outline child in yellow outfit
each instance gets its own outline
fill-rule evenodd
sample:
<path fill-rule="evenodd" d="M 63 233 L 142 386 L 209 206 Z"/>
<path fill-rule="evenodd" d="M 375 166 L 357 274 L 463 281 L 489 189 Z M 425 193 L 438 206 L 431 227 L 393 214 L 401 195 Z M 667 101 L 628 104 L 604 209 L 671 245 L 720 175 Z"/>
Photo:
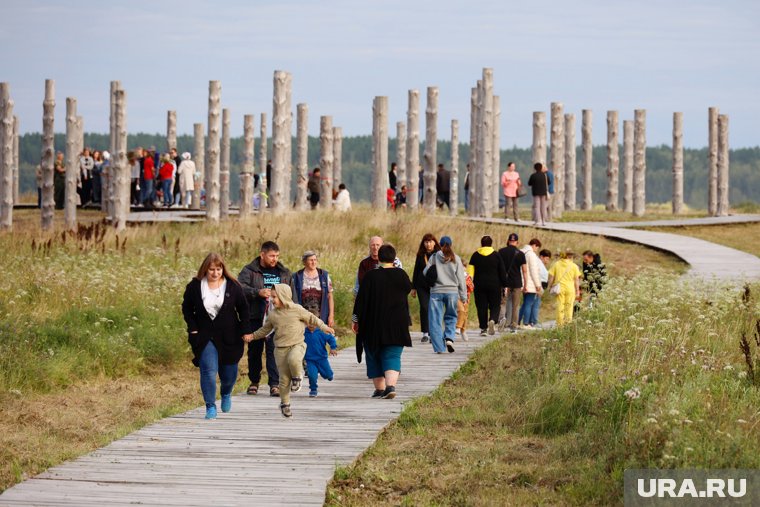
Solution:
<path fill-rule="evenodd" d="M 558 283 L 560 287 L 560 291 L 557 297 L 557 310 L 556 325 L 559 326 L 571 322 L 573 315 L 573 307 L 575 299 L 580 296 L 580 278 L 582 274 L 579 268 L 573 261 L 574 254 L 569 250 L 560 254 L 560 260 L 555 263 L 548 271 L 549 277 L 547 286 L 551 288 L 554 284 Z"/>
<path fill-rule="evenodd" d="M 457 322 L 456 327 L 459 331 L 461 337 L 464 341 L 468 341 L 469 339 L 466 333 L 466 328 L 468 317 L 469 306 L 470 300 L 470 296 L 474 290 L 474 285 L 471 272 L 469 271 L 473 271 L 467 264 L 463 258 L 462 263 L 465 268 L 465 279 L 467 290 L 467 301 L 462 303 L 461 299 L 457 301 Z"/>
<path fill-rule="evenodd" d="M 304 326 L 313 326 L 328 334 L 334 335 L 335 331 L 321 320 L 300 305 L 293 302 L 291 287 L 284 284 L 277 284 L 273 286 L 272 301 L 274 309 L 269 312 L 267 320 L 262 327 L 253 333 L 252 338 L 245 340 L 249 342 L 253 340 L 262 339 L 275 330 L 275 347 L 274 356 L 280 376 L 279 384 L 281 401 L 280 408 L 284 417 L 292 417 L 290 406 L 290 391 L 296 392 L 300 390 L 301 386 L 303 362 L 306 350 L 306 345 L 304 339 Z"/>

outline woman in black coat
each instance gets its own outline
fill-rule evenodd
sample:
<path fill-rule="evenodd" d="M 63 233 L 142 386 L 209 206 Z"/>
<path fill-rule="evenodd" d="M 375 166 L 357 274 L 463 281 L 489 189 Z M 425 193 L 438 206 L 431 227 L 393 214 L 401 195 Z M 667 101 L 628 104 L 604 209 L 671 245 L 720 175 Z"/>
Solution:
<path fill-rule="evenodd" d="M 427 264 L 430 257 L 441 249 L 438 241 L 433 234 L 427 233 L 422 237 L 417 253 L 412 278 L 413 289 L 410 296 L 418 298 L 420 310 L 420 327 L 423 334 L 421 342 L 425 343 L 430 341 L 428 318 L 428 311 L 430 296 L 430 288 L 423 274 L 423 271 Z"/>
<path fill-rule="evenodd" d="M 183 298 L 182 309 L 188 332 L 188 339 L 193 351 L 193 364 L 200 368 L 200 384 L 206 407 L 206 419 L 216 419 L 216 379 L 218 374 L 221 382 L 221 407 L 223 412 L 229 412 L 231 408 L 231 393 L 237 377 L 238 363 L 243 354 L 244 346 L 243 336 L 251 334 L 248 305 L 243 291 L 236 279 L 229 273 L 221 256 L 216 253 L 210 253 L 203 262 L 196 277 L 187 285 Z"/>
<path fill-rule="evenodd" d="M 360 363 L 364 352 L 367 369 L 367 376 L 372 379 L 375 389 L 372 397 L 391 399 L 396 395 L 395 387 L 400 373 L 402 348 L 412 346 L 409 331 L 410 321 L 407 297 L 412 289 L 412 284 L 404 269 L 394 267 L 396 252 L 392 245 L 386 244 L 379 248 L 378 256 L 380 263 L 379 267 L 367 273 L 362 280 L 354 306 L 354 320 L 353 329 L 356 334 L 356 346 L 357 358 Z"/>

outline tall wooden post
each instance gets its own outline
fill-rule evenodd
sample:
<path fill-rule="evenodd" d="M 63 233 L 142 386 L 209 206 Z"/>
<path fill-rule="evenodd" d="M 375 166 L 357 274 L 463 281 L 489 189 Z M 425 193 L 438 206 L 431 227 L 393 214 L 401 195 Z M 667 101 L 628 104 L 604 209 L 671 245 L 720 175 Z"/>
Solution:
<path fill-rule="evenodd" d="M 286 96 L 285 109 L 287 113 L 285 117 L 286 130 L 287 134 L 285 137 L 285 153 L 286 157 L 285 162 L 282 185 L 283 191 L 283 203 L 286 210 L 292 209 L 291 186 L 293 165 L 292 148 L 293 117 L 292 106 L 292 74 L 287 72 L 286 83 Z"/>
<path fill-rule="evenodd" d="M 551 215 L 553 219 L 561 218 L 564 207 L 564 197 L 565 175 L 564 158 L 563 103 L 555 102 L 551 104 L 551 159 L 550 163 L 554 178 L 554 195 L 550 204 L 552 208 Z"/>
<path fill-rule="evenodd" d="M 268 207 L 269 197 L 269 188 L 271 184 L 269 180 L 269 176 L 266 171 L 268 165 L 267 150 L 267 116 L 265 112 L 260 113 L 260 134 L 259 157 L 259 169 L 261 172 L 260 185 L 260 194 L 261 198 L 260 205 L 260 209 L 265 209 Z"/>
<path fill-rule="evenodd" d="M 373 140 L 372 151 L 373 169 L 371 203 L 373 209 L 381 211 L 386 210 L 386 190 L 389 186 L 387 170 L 388 162 L 388 97 L 382 96 L 376 96 L 373 102 Z"/>
<path fill-rule="evenodd" d="M 718 123 L 719 109 L 711 106 L 708 110 L 708 214 L 716 217 L 718 208 Z"/>
<path fill-rule="evenodd" d="M 672 175 L 673 179 L 672 202 L 672 210 L 673 214 L 681 214 L 684 200 L 683 195 L 683 112 L 674 112 L 673 119 L 673 162 Z"/>
<path fill-rule="evenodd" d="M 47 230 L 51 229 L 53 225 L 54 207 L 54 164 L 55 156 L 54 133 L 55 101 L 55 81 L 48 78 L 45 82 L 45 96 L 43 104 L 42 152 L 41 156 L 42 190 L 41 225 L 42 230 Z M 108 194 L 104 193 L 104 199 Z"/>
<path fill-rule="evenodd" d="M 480 172 L 479 176 L 478 195 L 476 199 L 480 203 L 479 216 L 490 217 L 492 213 L 492 190 L 489 184 L 493 179 L 493 123 L 494 115 L 493 108 L 494 104 L 493 97 L 493 69 L 489 68 L 483 69 L 480 91 L 480 103 L 479 120 L 480 131 L 478 135 L 478 164 Z"/>
<path fill-rule="evenodd" d="M 13 114 L 14 102 L 10 97 L 10 84 L 3 81 L 0 85 L 0 179 L 1 183 L 0 190 L 0 229 L 12 231 L 13 209 L 13 128 L 14 118 Z"/>
<path fill-rule="evenodd" d="M 623 172 L 623 208 L 626 213 L 633 213 L 633 199 L 634 147 L 634 122 L 631 120 L 626 120 L 623 122 L 624 132 Z"/>
<path fill-rule="evenodd" d="M 320 116 L 320 167 L 321 171 L 320 192 L 320 198 L 319 207 L 322 209 L 332 209 L 333 171 L 333 133 L 332 116 Z"/>
<path fill-rule="evenodd" d="M 13 174 L 12 178 L 13 192 L 13 203 L 16 204 L 19 202 L 19 121 L 18 116 L 13 116 L 13 147 L 12 164 Z"/>
<path fill-rule="evenodd" d="M 419 204 L 419 90 L 415 90 L 408 91 L 407 130 L 407 151 L 406 149 L 407 161 L 406 165 L 407 173 L 407 204 L 410 209 L 417 209 Z"/>
<path fill-rule="evenodd" d="M 437 154 L 437 130 L 438 98 L 439 92 L 438 87 L 428 87 L 427 92 L 426 115 L 426 135 L 424 155 L 424 198 L 423 202 L 425 211 L 434 212 L 436 207 L 436 199 L 437 195 L 436 184 Z"/>
<path fill-rule="evenodd" d="M 101 175 L 103 188 L 102 195 L 102 200 L 104 204 L 102 208 L 108 218 L 114 219 L 114 204 L 116 197 L 116 179 L 113 167 L 115 163 L 116 143 L 117 130 L 115 109 L 116 105 L 116 91 L 121 89 L 121 81 L 110 81 L 110 104 L 109 127 L 109 153 L 111 156 L 110 163 L 105 166 L 103 174 Z"/>
<path fill-rule="evenodd" d="M 220 81 L 211 80 L 209 84 L 208 119 L 208 143 L 206 157 L 206 219 L 213 222 L 218 222 L 220 218 L 220 117 L 221 84 Z"/>
<path fill-rule="evenodd" d="M 176 111 L 170 109 L 167 113 L 167 147 L 166 149 L 167 153 L 173 148 L 177 149 L 177 120 Z"/>
<path fill-rule="evenodd" d="M 729 213 L 729 116 L 721 113 L 718 117 L 718 197 L 717 216 L 727 216 Z"/>
<path fill-rule="evenodd" d="M 333 127 L 333 192 L 336 193 L 339 191 L 339 186 L 342 182 L 342 142 L 343 140 L 342 127 Z"/>
<path fill-rule="evenodd" d="M 125 231 L 127 223 L 127 219 L 130 209 L 130 189 L 131 169 L 128 164 L 127 155 L 127 146 L 126 101 L 126 92 L 120 88 L 115 91 L 114 123 L 115 131 L 114 145 L 115 151 L 112 156 L 113 169 L 112 173 L 113 183 L 113 222 L 118 232 Z"/>
<path fill-rule="evenodd" d="M 296 211 L 304 211 L 309 208 L 308 201 L 308 133 L 308 104 L 302 103 L 296 106 L 297 116 L 296 133 L 297 137 L 296 146 L 296 156 L 297 186 Z"/>
<path fill-rule="evenodd" d="M 591 210 L 593 206 L 592 187 L 593 189 L 592 170 L 593 146 L 592 141 L 593 117 L 592 110 L 584 109 L 582 112 L 582 149 L 583 195 L 582 210 Z"/>
<path fill-rule="evenodd" d="M 222 109 L 222 134 L 220 164 L 220 219 L 224 220 L 229 219 L 230 195 L 230 112 L 228 108 Z"/>
<path fill-rule="evenodd" d="M 564 131 L 565 137 L 564 141 L 565 155 L 565 187 L 564 210 L 568 211 L 572 211 L 576 209 L 576 193 L 577 189 L 576 166 L 576 152 L 575 117 L 574 113 L 564 114 Z"/>
<path fill-rule="evenodd" d="M 196 175 L 194 181 L 194 185 L 192 201 L 191 205 L 193 210 L 200 210 L 201 194 L 201 189 L 205 188 L 208 193 L 206 186 L 205 159 L 205 142 L 204 127 L 202 123 L 194 123 L 194 152 L 193 157 L 196 167 Z"/>
<path fill-rule="evenodd" d="M 78 144 L 77 139 L 77 102 L 75 98 L 68 97 L 66 100 L 66 137 L 65 160 L 65 192 L 64 215 L 64 223 L 65 229 L 70 231 L 76 229 L 76 220 L 77 178 L 79 167 L 79 153 L 77 149 Z"/>
<path fill-rule="evenodd" d="M 406 185 L 407 178 L 406 163 L 406 146 L 407 142 L 406 133 L 406 126 L 405 122 L 397 122 L 396 127 L 396 142 L 397 184 L 397 192 L 401 192 L 401 187 Z M 407 195 L 409 190 L 407 185 Z"/>
<path fill-rule="evenodd" d="M 451 161 L 450 184 L 450 197 L 449 201 L 450 215 L 453 216 L 458 216 L 458 195 L 459 173 L 459 127 L 458 120 L 452 118 L 451 125 Z"/>
<path fill-rule="evenodd" d="M 500 182 L 501 172 L 500 130 L 501 109 L 499 96 L 494 96 L 493 99 L 493 152 L 492 173 L 489 183 L 491 188 L 491 205 L 492 213 L 498 213 L 500 197 L 502 190 Z M 527 178 L 525 182 L 527 185 Z"/>
<path fill-rule="evenodd" d="M 244 117 L 244 155 L 243 166 L 240 175 L 240 193 L 239 218 L 244 219 L 250 216 L 253 210 L 253 204 L 254 160 L 254 115 L 247 113 Z"/>
<path fill-rule="evenodd" d="M 291 139 L 291 113 L 289 105 L 289 96 L 290 76 L 288 72 L 282 71 L 275 71 L 274 76 L 273 110 L 272 127 L 272 180 L 270 184 L 270 203 L 273 211 L 278 214 L 287 211 L 289 207 L 289 190 L 286 185 L 288 179 L 286 173 L 290 171 L 291 159 L 290 147 Z"/>
<path fill-rule="evenodd" d="M 546 127 L 546 113 L 542 111 L 533 112 L 532 159 L 532 163 L 537 163 L 546 164 L 547 160 Z"/>
<path fill-rule="evenodd" d="M 618 130 L 619 126 L 618 111 L 611 110 L 607 112 L 607 190 L 606 211 L 618 211 L 618 188 L 619 184 L 618 180 L 619 170 L 619 151 Z"/>
<path fill-rule="evenodd" d="M 478 86 L 471 88 L 470 132 L 469 155 L 469 175 L 467 176 L 468 184 L 468 190 L 467 190 L 469 206 L 467 212 L 469 216 L 478 216 L 479 205 L 477 201 L 479 180 L 478 161 L 477 157 L 478 153 L 479 109 L 479 94 L 480 84 Z"/>
<path fill-rule="evenodd" d="M 642 109 L 635 110 L 634 123 L 634 177 L 633 200 L 633 213 L 636 217 L 645 215 L 646 201 L 646 111 Z"/>

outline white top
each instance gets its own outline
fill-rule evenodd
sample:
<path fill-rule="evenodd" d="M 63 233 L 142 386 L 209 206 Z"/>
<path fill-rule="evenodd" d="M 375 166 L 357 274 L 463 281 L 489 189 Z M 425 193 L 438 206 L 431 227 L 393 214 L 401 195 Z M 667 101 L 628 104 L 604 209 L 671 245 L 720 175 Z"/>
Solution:
<path fill-rule="evenodd" d="M 224 278 L 222 284 L 216 289 L 211 289 L 208 284 L 207 278 L 204 277 L 201 281 L 201 293 L 204 306 L 210 318 L 214 320 L 218 313 L 223 303 L 226 289 L 227 280 Z"/>
<path fill-rule="evenodd" d="M 335 209 L 339 211 L 350 211 L 351 207 L 350 195 L 347 189 L 342 189 L 338 193 L 334 202 Z"/>
<path fill-rule="evenodd" d="M 546 267 L 543 262 L 539 259 L 538 265 L 540 282 L 544 283 L 548 283 L 548 271 Z"/>

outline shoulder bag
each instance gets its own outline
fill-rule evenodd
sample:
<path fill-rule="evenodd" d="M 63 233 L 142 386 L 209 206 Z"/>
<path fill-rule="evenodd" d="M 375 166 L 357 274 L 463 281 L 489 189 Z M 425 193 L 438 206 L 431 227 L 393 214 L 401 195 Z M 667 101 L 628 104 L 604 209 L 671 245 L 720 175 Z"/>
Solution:
<path fill-rule="evenodd" d="M 433 258 L 433 263 L 427 270 L 424 274 L 425 281 L 431 289 L 435 284 L 437 280 L 437 267 L 435 259 L 435 255 Z"/>

